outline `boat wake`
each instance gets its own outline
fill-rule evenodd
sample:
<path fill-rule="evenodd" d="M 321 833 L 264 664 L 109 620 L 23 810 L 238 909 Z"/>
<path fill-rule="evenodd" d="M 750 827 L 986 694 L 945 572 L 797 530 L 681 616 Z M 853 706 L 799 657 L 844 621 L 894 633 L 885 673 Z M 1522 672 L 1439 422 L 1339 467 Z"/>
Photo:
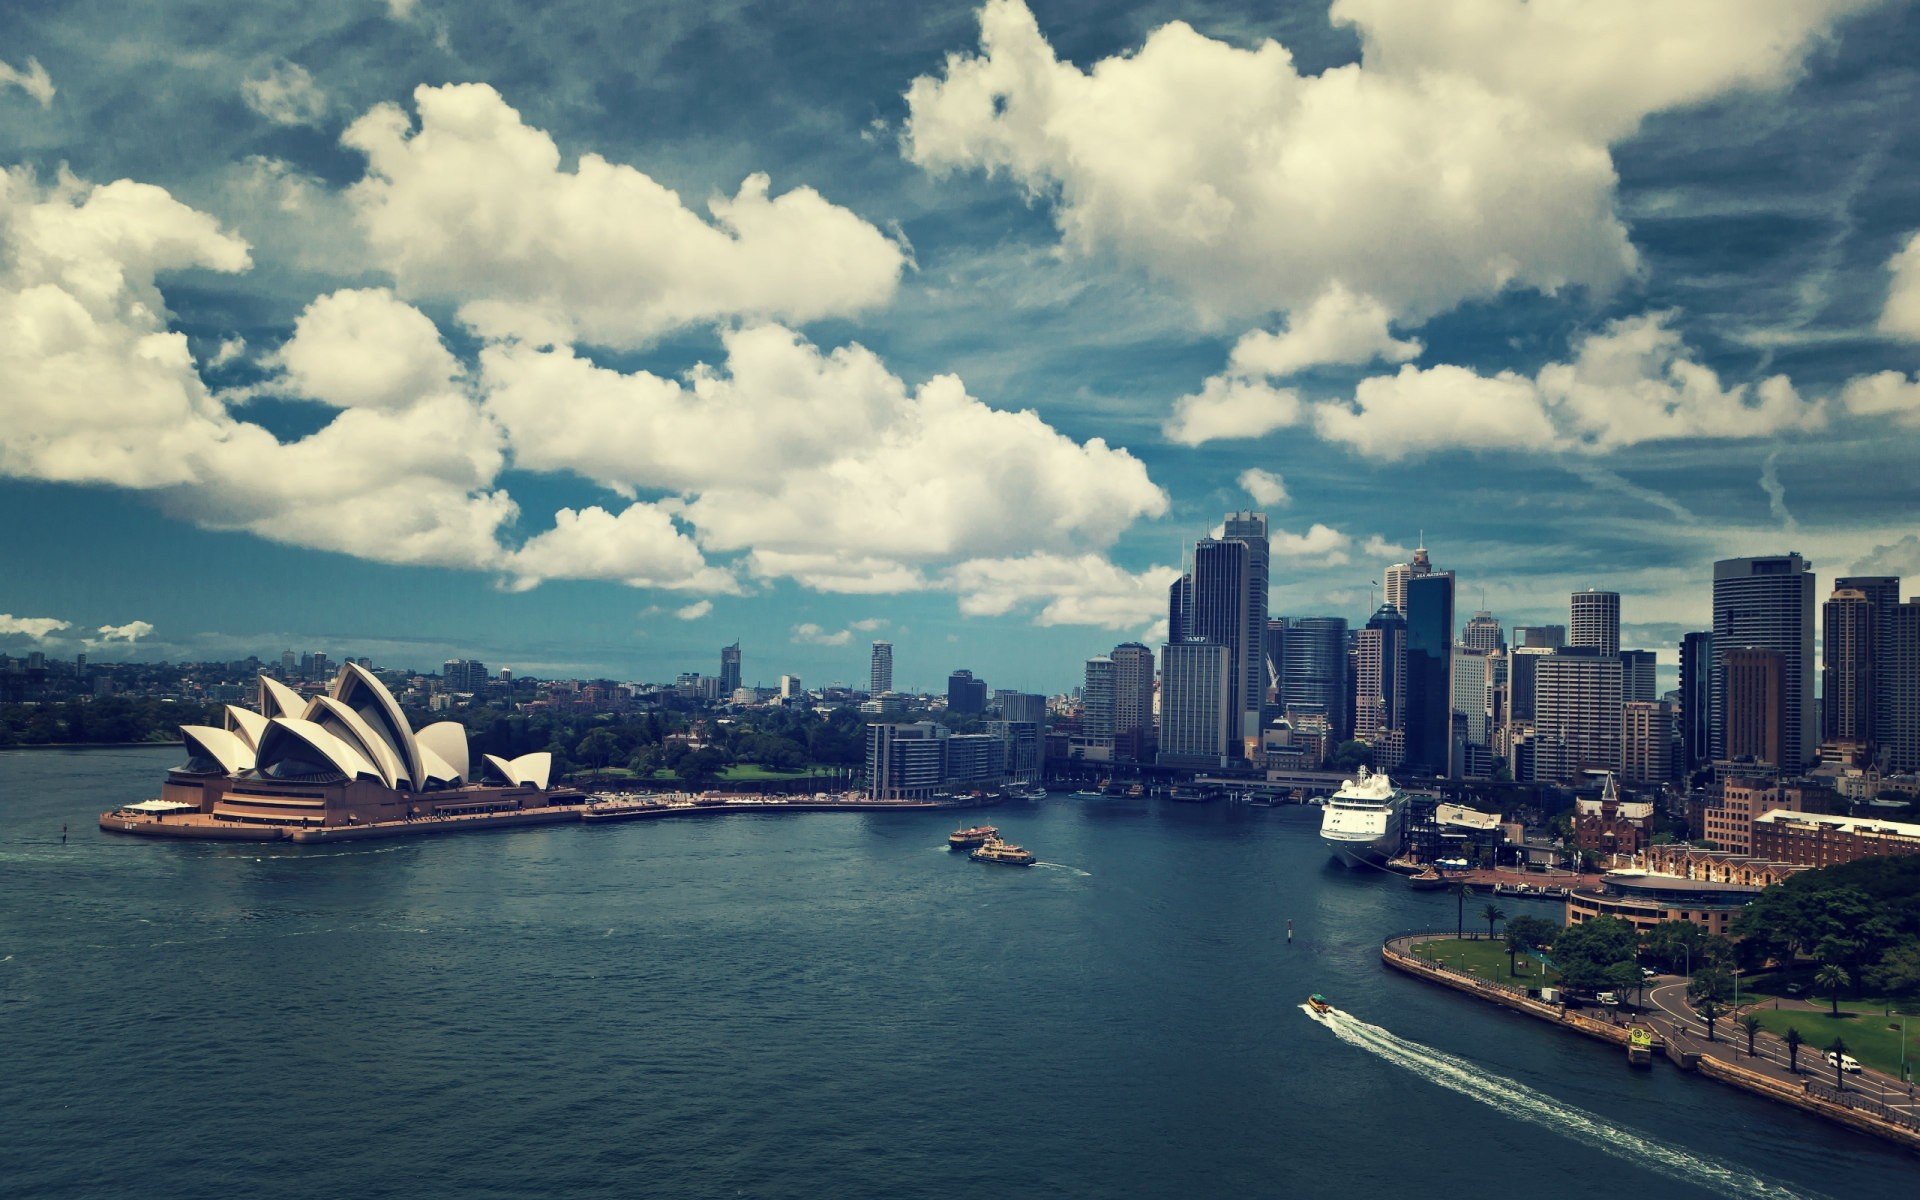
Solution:
<path fill-rule="evenodd" d="M 1049 868 L 1067 871 L 1078 877 L 1091 877 L 1091 872 L 1066 864 L 1062 864 L 1045 861 L 1038 861 L 1034 865 L 1039 868 Z"/>
<path fill-rule="evenodd" d="M 1398 1036 L 1336 1009 L 1320 1015 L 1303 1003 L 1301 1010 L 1340 1039 L 1443 1087 L 1598 1150 L 1673 1178 L 1720 1192 L 1731 1197 L 1764 1197 L 1787 1200 L 1811 1196 L 1713 1159 L 1702 1156 L 1591 1114 L 1470 1062 Z"/>

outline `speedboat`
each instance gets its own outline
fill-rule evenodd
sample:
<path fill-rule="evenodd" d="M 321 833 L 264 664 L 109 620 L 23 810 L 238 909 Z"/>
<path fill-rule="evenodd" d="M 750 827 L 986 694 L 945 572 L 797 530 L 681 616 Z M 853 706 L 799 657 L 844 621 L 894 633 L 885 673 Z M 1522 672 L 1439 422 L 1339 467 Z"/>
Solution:
<path fill-rule="evenodd" d="M 1326 998 L 1318 993 L 1309 996 L 1307 1003 L 1310 1009 L 1316 1014 L 1323 1015 L 1333 1012 L 1333 1006 Z"/>

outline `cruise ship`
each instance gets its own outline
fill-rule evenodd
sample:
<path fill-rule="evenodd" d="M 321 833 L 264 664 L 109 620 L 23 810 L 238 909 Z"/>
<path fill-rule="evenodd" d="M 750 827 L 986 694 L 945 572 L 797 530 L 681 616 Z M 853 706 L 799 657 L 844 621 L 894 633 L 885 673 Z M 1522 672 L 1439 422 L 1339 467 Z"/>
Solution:
<path fill-rule="evenodd" d="M 1323 810 L 1321 837 L 1330 850 L 1345 858 L 1370 865 L 1381 865 L 1399 853 L 1404 842 L 1407 796 L 1396 789 L 1387 774 L 1372 774 L 1363 766 L 1356 778 L 1346 780 L 1341 788 L 1330 797 Z"/>

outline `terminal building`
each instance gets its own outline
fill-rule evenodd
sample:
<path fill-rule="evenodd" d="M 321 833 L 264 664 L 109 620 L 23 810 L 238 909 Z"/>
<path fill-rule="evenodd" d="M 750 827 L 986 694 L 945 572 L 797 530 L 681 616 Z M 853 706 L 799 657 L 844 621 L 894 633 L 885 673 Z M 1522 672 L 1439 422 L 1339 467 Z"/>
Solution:
<path fill-rule="evenodd" d="M 1573 926 L 1603 915 L 1627 920 L 1639 932 L 1666 921 L 1688 921 L 1717 936 L 1729 934 L 1734 918 L 1761 891 L 1759 887 L 1730 882 L 1719 882 L 1631 870 L 1606 872 L 1598 888 L 1573 890 L 1566 901 L 1566 925 Z"/>

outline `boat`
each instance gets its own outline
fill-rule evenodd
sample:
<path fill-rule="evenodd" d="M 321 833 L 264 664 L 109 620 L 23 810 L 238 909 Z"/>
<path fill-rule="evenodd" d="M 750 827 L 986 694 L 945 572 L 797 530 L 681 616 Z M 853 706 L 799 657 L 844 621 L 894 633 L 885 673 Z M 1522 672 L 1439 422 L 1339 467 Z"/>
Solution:
<path fill-rule="evenodd" d="M 1356 777 L 1348 780 L 1329 799 L 1323 811 L 1321 837 L 1324 844 L 1343 860 L 1378 867 L 1399 854 L 1403 844 L 1408 796 L 1395 788 L 1388 774 L 1370 772 L 1363 766 Z"/>
<path fill-rule="evenodd" d="M 969 849 L 983 845 L 997 838 L 998 832 L 997 828 L 990 824 L 958 830 L 948 836 L 949 849 Z"/>
<path fill-rule="evenodd" d="M 1030 801 L 1037 801 L 1046 800 L 1049 796 L 1048 791 L 1042 787 L 1037 787 L 1028 790 L 1022 793 L 1023 798 Z"/>
<path fill-rule="evenodd" d="M 1127 799 L 1139 799 L 1144 798 L 1146 794 L 1146 790 L 1143 784 L 1135 783 L 1128 788 L 1126 792 Z"/>
<path fill-rule="evenodd" d="M 1446 886 L 1447 882 L 1446 877 L 1429 868 L 1423 872 L 1410 876 L 1408 882 L 1413 889 L 1422 891 L 1437 890 Z"/>
<path fill-rule="evenodd" d="M 1309 996 L 1307 1003 L 1310 1009 L 1316 1014 L 1325 1015 L 1333 1011 L 1333 1006 L 1323 995 L 1316 993 Z"/>
<path fill-rule="evenodd" d="M 1652 1064 L 1654 1040 L 1651 1030 L 1643 1026 L 1635 1026 L 1630 1030 L 1627 1048 L 1627 1056 L 1630 1067 L 1650 1068 Z"/>
<path fill-rule="evenodd" d="M 972 851 L 969 857 L 976 861 L 1022 866 L 1034 866 L 1037 860 L 1033 853 L 1021 847 L 994 837 Z"/>
<path fill-rule="evenodd" d="M 1218 794 L 1214 789 L 1190 785 L 1175 785 L 1167 795 L 1171 801 L 1183 803 L 1206 803 L 1218 799 Z"/>

